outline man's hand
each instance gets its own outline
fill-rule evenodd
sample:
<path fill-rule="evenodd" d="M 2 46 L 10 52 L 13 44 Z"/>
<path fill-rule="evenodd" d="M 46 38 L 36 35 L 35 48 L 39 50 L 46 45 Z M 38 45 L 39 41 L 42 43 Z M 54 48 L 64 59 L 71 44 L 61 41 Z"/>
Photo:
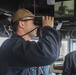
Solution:
<path fill-rule="evenodd" d="M 42 27 L 47 26 L 53 27 L 54 25 L 54 17 L 48 16 L 45 17 L 44 15 L 42 18 Z"/>

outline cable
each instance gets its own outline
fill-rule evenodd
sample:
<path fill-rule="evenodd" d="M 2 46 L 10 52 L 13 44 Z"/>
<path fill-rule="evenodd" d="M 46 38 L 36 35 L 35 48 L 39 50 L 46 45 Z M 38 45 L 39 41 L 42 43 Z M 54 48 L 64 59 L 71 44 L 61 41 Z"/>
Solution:
<path fill-rule="evenodd" d="M 28 32 L 20 36 L 24 36 L 28 34 L 36 29 L 40 28 L 38 27 L 35 28 Z"/>

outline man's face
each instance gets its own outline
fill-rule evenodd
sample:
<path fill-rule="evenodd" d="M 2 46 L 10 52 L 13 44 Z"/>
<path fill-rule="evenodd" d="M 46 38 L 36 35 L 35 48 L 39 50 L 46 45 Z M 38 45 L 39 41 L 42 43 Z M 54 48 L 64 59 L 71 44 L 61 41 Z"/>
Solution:
<path fill-rule="evenodd" d="M 26 20 L 28 20 L 28 21 L 25 21 L 24 25 L 25 24 L 25 33 L 27 33 L 30 32 L 28 35 L 31 37 L 33 37 L 37 35 L 36 33 L 37 33 L 37 29 L 35 29 L 34 31 L 31 32 L 30 31 L 37 27 L 34 23 L 34 22 L 32 17 L 27 17 Z M 29 20 L 28 20 L 29 19 Z"/>

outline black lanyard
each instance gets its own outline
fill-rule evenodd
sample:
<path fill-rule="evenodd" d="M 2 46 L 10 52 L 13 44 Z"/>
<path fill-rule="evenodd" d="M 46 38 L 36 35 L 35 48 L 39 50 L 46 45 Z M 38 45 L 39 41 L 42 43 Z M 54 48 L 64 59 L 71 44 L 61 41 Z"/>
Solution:
<path fill-rule="evenodd" d="M 40 28 L 38 27 L 35 28 L 28 32 L 20 36 L 24 36 L 28 34 L 36 29 Z"/>

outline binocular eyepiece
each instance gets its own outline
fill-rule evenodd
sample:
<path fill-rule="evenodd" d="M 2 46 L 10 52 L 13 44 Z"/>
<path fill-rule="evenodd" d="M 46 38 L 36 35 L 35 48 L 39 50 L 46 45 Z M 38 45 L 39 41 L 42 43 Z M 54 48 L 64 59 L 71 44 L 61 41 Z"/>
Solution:
<path fill-rule="evenodd" d="M 34 24 L 40 27 L 42 27 L 42 17 L 35 17 L 34 20 Z"/>

